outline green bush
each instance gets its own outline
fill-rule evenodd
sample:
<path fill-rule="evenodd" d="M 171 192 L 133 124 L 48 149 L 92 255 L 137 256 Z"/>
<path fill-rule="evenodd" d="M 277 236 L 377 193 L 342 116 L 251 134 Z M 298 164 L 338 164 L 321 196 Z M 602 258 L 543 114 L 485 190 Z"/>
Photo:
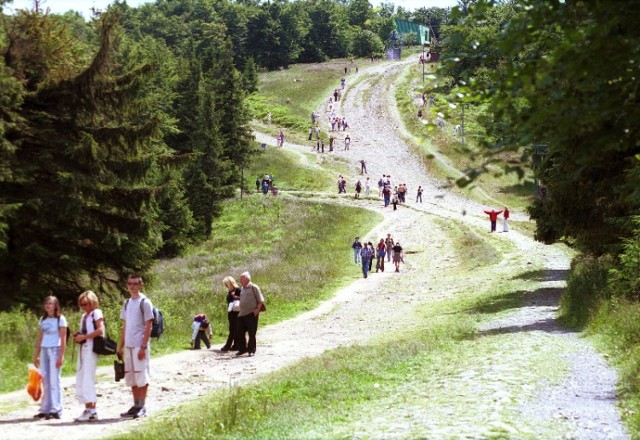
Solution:
<path fill-rule="evenodd" d="M 635 226 L 634 233 L 632 237 L 623 241 L 623 251 L 619 258 L 619 263 L 613 268 L 610 271 L 609 287 L 613 295 L 640 302 L 640 217 L 635 217 L 633 221 Z"/>
<path fill-rule="evenodd" d="M 580 256 L 573 260 L 566 288 L 562 295 L 560 307 L 560 318 L 563 324 L 573 328 L 583 328 L 597 310 L 603 300 L 609 298 L 607 283 L 609 270 L 613 267 L 614 260 L 609 256 L 596 257 L 588 256 Z"/>

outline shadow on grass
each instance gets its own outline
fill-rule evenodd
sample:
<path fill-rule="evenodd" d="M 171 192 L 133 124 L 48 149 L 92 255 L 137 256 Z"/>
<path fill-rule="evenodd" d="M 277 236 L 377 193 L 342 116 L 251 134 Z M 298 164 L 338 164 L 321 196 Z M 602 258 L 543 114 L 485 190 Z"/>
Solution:
<path fill-rule="evenodd" d="M 568 276 L 570 271 L 567 269 L 560 269 L 556 270 L 541 270 L 531 271 L 525 272 L 513 278 L 514 279 L 526 280 L 543 282 L 546 281 L 561 281 L 566 280 Z"/>
<path fill-rule="evenodd" d="M 493 314 L 507 310 L 516 309 L 523 307 L 528 307 L 533 305 L 546 307 L 558 305 L 562 289 L 552 288 L 543 288 L 533 291 L 517 290 L 493 297 L 464 310 L 463 313 L 472 314 Z"/>
<path fill-rule="evenodd" d="M 500 192 L 507 194 L 510 194 L 525 197 L 533 197 L 536 192 L 536 187 L 534 181 L 528 180 L 523 183 L 516 184 L 508 186 L 501 188 Z"/>
<path fill-rule="evenodd" d="M 563 289 L 559 288 L 543 288 L 532 291 L 514 291 L 491 299 L 466 310 L 470 314 L 492 314 L 508 310 L 513 310 L 510 314 L 498 318 L 484 326 L 484 329 L 474 333 L 474 338 L 493 335 L 539 331 L 547 333 L 564 334 L 577 332 L 577 330 L 568 328 L 562 325 L 557 315 L 557 311 Z"/>

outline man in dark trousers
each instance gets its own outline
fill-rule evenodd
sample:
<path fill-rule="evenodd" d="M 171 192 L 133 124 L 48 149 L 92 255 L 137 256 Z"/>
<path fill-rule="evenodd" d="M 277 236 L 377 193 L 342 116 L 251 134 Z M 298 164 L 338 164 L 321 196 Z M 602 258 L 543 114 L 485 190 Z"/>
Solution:
<path fill-rule="evenodd" d="M 491 232 L 495 232 L 496 230 L 496 224 L 498 215 L 502 213 L 504 211 L 500 210 L 501 211 L 496 211 L 492 209 L 491 211 L 486 211 L 485 209 L 484 213 L 488 214 L 490 219 L 491 225 Z"/>

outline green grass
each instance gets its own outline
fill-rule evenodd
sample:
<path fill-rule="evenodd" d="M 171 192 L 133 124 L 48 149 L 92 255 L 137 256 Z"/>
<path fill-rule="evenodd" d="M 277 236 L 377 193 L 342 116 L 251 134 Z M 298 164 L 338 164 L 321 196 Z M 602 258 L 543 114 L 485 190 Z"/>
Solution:
<path fill-rule="evenodd" d="M 192 316 L 197 313 L 207 313 L 214 326 L 215 344 L 226 337 L 226 316 L 225 291 L 221 283 L 223 276 L 232 275 L 238 280 L 241 272 L 249 269 L 255 282 L 263 289 L 269 310 L 261 319 L 261 323 L 274 323 L 315 307 L 319 302 L 328 297 L 339 287 L 352 281 L 356 275 L 350 265 L 350 245 L 354 234 L 364 235 L 380 220 L 381 216 L 362 209 L 322 204 L 312 201 L 299 201 L 253 195 L 241 201 L 236 199 L 225 202 L 223 215 L 214 222 L 214 235 L 212 239 L 190 249 L 183 257 L 158 262 L 153 269 L 152 277 L 146 280 L 145 292 L 165 315 L 166 325 L 165 334 L 157 341 L 152 341 L 155 356 L 187 348 L 190 340 Z M 37 331 L 37 317 L 19 308 L 11 312 L 0 312 L 0 340 L 4 344 L 0 354 L 0 363 L 3 373 L 0 377 L 0 392 L 12 391 L 24 386 L 26 379 L 26 365 L 32 360 Z M 101 304 L 111 331 L 111 337 L 116 339 L 120 328 L 119 312 L 122 302 L 105 301 Z M 79 310 L 63 310 L 72 328 L 77 330 L 80 316 Z M 76 367 L 69 348 L 62 374 L 73 374 Z M 112 363 L 113 358 L 101 357 L 101 365 Z M 313 258 L 309 258 L 310 249 L 324 249 L 313 253 Z"/>
<path fill-rule="evenodd" d="M 253 195 L 241 201 L 235 200 L 226 203 L 223 216 L 214 222 L 214 238 L 200 245 L 193 247 L 185 257 L 159 262 L 154 269 L 154 282 L 149 294 L 164 310 L 167 321 L 167 333 L 160 348 L 160 352 L 171 351 L 188 346 L 191 318 L 196 313 L 206 313 L 214 324 L 214 339 L 226 338 L 226 292 L 221 280 L 228 274 L 239 280 L 239 274 L 246 270 L 251 272 L 253 281 L 263 290 L 269 311 L 260 322 L 267 324 L 277 322 L 313 308 L 338 288 L 352 281 L 355 275 L 348 264 L 351 239 L 355 233 L 364 235 L 380 220 L 380 216 L 358 208 L 347 208 L 310 201 L 304 202 L 280 197 L 276 198 Z M 313 252 L 313 258 L 309 258 L 311 251 L 318 249 L 323 252 Z"/>
<path fill-rule="evenodd" d="M 252 438 L 304 439 L 369 437 L 374 434 L 366 428 L 392 410 L 401 419 L 406 416 L 403 406 L 411 404 L 410 414 L 424 412 L 426 421 L 436 413 L 448 412 L 459 417 L 483 417 L 475 405 L 478 400 L 491 399 L 493 390 L 487 388 L 485 396 L 469 394 L 464 381 L 453 380 L 474 369 L 491 368 L 494 363 L 514 361 L 490 353 L 501 353 L 507 344 L 513 345 L 514 355 L 523 366 L 536 365 L 526 380 L 518 380 L 517 390 L 511 390 L 515 406 L 533 396 L 537 382 L 555 383 L 566 371 L 560 359 L 562 352 L 541 360 L 537 352 L 541 347 L 537 346 L 530 352 L 518 353 L 523 338 L 496 333 L 478 333 L 478 325 L 517 308 L 522 304 L 523 293 L 531 290 L 533 275 L 520 272 L 506 278 L 484 283 L 481 290 L 474 288 L 456 294 L 454 298 L 429 302 L 415 311 L 415 316 L 407 317 L 414 325 L 389 333 L 363 346 L 340 347 L 315 358 L 303 360 L 292 366 L 276 372 L 254 385 L 223 390 L 165 413 L 160 419 L 142 426 L 136 432 L 116 438 L 176 438 L 229 439 Z M 487 243 L 480 239 L 469 242 L 455 230 L 451 237 L 457 249 L 474 251 L 477 255 L 487 248 Z M 442 279 L 436 289 L 445 287 L 450 279 L 458 279 L 473 268 L 458 268 Z M 421 423 L 422 431 L 408 436 L 440 438 L 432 426 Z M 488 426 L 480 437 L 487 438 L 502 433 L 503 426 Z M 500 413 L 503 420 L 511 421 L 519 417 L 506 409 Z M 441 413 L 439 419 L 446 426 L 448 417 Z M 377 427 L 376 435 L 385 432 L 383 426 Z M 366 431 L 358 435 L 358 427 Z M 483 268 L 491 271 L 491 264 Z M 470 388 L 477 389 L 475 381 Z"/>
<path fill-rule="evenodd" d="M 259 74 L 259 93 L 250 97 L 249 106 L 260 130 L 266 133 L 276 135 L 280 129 L 284 129 L 288 140 L 298 143 L 303 143 L 306 139 L 307 131 L 311 124 L 310 115 L 323 101 L 328 100 L 331 91 L 340 86 L 340 80 L 344 75 L 344 67 L 350 65 L 350 61 L 344 60 L 336 60 L 324 63 L 298 64 L 284 70 Z M 272 113 L 271 125 L 266 124 L 267 113 Z M 328 135 L 322 132 L 322 137 L 326 140 Z"/>
<path fill-rule="evenodd" d="M 349 164 L 345 159 L 329 155 L 320 157 L 313 153 L 297 153 L 286 149 L 268 148 L 253 157 L 250 164 L 245 170 L 246 185 L 251 191 L 255 191 L 255 178 L 261 178 L 265 174 L 273 174 L 275 182 L 280 190 L 307 191 L 334 191 L 335 182 L 338 175 L 343 175 L 347 173 Z"/>

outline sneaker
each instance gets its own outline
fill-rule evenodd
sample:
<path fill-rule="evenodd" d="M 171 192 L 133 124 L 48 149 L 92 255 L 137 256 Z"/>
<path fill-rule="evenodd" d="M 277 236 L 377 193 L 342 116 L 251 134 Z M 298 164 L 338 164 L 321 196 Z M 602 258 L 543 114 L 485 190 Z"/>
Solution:
<path fill-rule="evenodd" d="M 91 421 L 95 421 L 98 419 L 97 414 L 97 412 L 93 409 L 85 409 L 83 413 L 78 417 L 74 419 L 74 421 L 79 422 Z"/>
<path fill-rule="evenodd" d="M 137 412 L 133 417 L 134 419 L 144 417 L 146 417 L 146 408 L 142 407 L 143 408 L 139 408 Z"/>
<path fill-rule="evenodd" d="M 45 420 L 56 419 L 60 419 L 60 413 L 57 413 L 53 412 L 55 413 L 50 413 L 45 416 Z"/>
<path fill-rule="evenodd" d="M 120 414 L 121 417 L 124 418 L 136 418 L 137 415 L 141 408 L 133 406 L 126 412 Z"/>
<path fill-rule="evenodd" d="M 36 419 L 42 419 L 46 418 L 47 414 L 45 413 L 41 413 L 41 412 L 34 415 L 35 420 Z"/>

